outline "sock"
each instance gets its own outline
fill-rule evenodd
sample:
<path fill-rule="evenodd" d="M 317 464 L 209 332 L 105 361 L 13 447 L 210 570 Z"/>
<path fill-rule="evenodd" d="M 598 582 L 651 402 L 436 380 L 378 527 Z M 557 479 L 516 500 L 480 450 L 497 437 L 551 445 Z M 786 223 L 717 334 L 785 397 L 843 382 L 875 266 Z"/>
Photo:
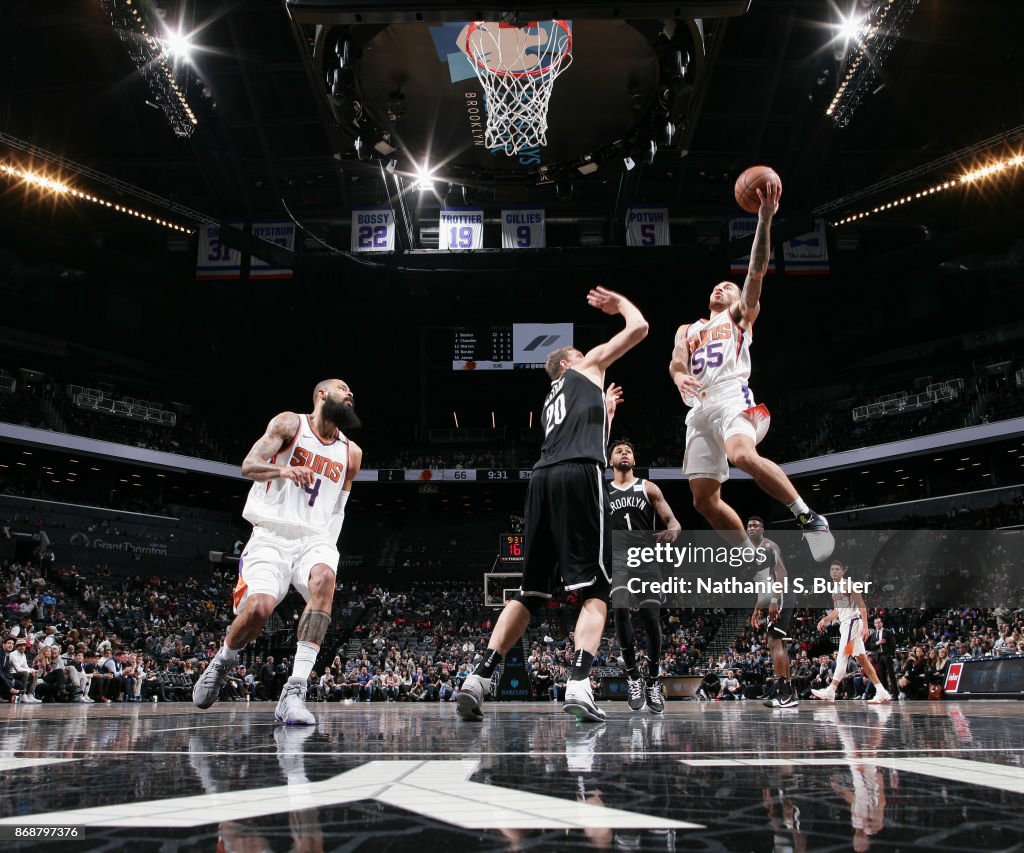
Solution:
<path fill-rule="evenodd" d="M 473 673 L 480 676 L 485 679 L 490 679 L 494 671 L 503 659 L 502 654 L 495 649 L 488 649 L 486 654 L 483 660 Z"/>
<path fill-rule="evenodd" d="M 799 517 L 799 515 L 809 513 L 810 509 L 804 500 L 799 495 L 795 501 L 787 505 L 789 509 L 795 517 Z"/>
<path fill-rule="evenodd" d="M 318 645 L 304 641 L 298 641 L 290 679 L 301 679 L 305 684 L 308 680 L 320 649 Z"/>
<path fill-rule="evenodd" d="M 792 686 L 788 678 L 782 677 L 778 677 L 776 685 L 776 690 L 779 695 L 791 695 L 793 692 Z"/>
<path fill-rule="evenodd" d="M 240 650 L 236 650 L 229 648 L 226 641 L 216 655 L 221 660 L 232 665 L 237 662 L 239 653 Z"/>
<path fill-rule="evenodd" d="M 588 680 L 595 656 L 583 649 L 579 649 L 574 659 L 570 680 Z"/>

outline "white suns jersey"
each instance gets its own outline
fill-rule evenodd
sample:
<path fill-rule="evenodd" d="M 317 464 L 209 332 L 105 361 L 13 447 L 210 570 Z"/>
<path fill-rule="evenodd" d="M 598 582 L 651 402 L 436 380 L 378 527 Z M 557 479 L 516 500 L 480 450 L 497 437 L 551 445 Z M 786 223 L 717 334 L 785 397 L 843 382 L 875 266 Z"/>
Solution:
<path fill-rule="evenodd" d="M 686 330 L 686 342 L 691 373 L 700 381 L 705 391 L 731 381 L 746 387 L 749 380 L 751 365 L 750 355 L 751 335 L 733 321 L 727 309 L 715 315 L 709 320 L 703 319 L 691 324 Z"/>
<path fill-rule="evenodd" d="M 852 593 L 842 592 L 838 592 L 833 595 L 834 605 L 838 612 L 838 617 L 840 624 L 845 624 L 860 619 L 860 610 Z"/>
<path fill-rule="evenodd" d="M 325 443 L 313 432 L 308 415 L 303 414 L 294 438 L 270 460 L 272 464 L 310 467 L 317 475 L 312 487 L 301 487 L 284 478 L 254 483 L 251 487 L 242 516 L 253 525 L 265 523 L 279 524 L 297 528 L 312 535 L 332 538 L 331 520 L 337 511 L 349 464 L 349 441 L 340 431 L 334 441 Z"/>

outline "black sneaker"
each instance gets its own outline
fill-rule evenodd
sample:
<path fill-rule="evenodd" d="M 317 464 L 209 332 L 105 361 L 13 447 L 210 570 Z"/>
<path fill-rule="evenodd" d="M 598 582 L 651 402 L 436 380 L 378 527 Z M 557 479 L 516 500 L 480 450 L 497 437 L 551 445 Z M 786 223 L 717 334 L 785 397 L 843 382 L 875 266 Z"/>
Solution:
<path fill-rule="evenodd" d="M 793 708 L 798 707 L 799 701 L 795 693 L 786 693 L 788 694 L 777 695 L 771 699 L 763 703 L 765 707 L 777 709 L 782 708 Z"/>
<path fill-rule="evenodd" d="M 644 682 L 640 676 L 633 677 L 627 674 L 628 705 L 631 711 L 642 711 L 646 705 Z"/>
<path fill-rule="evenodd" d="M 647 679 L 646 686 L 646 695 L 647 707 L 650 712 L 657 715 L 663 714 L 664 710 L 664 699 L 661 684 L 659 678 Z"/>
<path fill-rule="evenodd" d="M 803 538 L 807 543 L 813 558 L 817 562 L 823 562 L 831 556 L 835 547 L 835 539 L 831 532 L 826 518 L 812 511 L 808 511 L 797 516 L 797 521 L 803 532 Z"/>

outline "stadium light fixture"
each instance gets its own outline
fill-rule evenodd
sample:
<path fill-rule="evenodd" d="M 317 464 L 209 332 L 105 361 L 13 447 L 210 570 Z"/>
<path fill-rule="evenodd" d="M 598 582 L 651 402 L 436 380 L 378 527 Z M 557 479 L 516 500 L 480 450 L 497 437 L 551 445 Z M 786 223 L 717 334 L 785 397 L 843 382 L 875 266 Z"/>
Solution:
<path fill-rule="evenodd" d="M 844 40 L 845 55 L 837 79 L 837 89 L 825 113 L 838 129 L 847 126 L 854 112 L 867 95 L 877 90 L 879 74 L 920 0 L 880 0 L 866 15 L 858 16 L 854 13 L 841 17 L 835 40 Z M 852 50 L 845 51 L 845 47 L 853 44 Z"/>
<path fill-rule="evenodd" d="M 35 189 L 52 193 L 60 197 L 96 204 L 127 216 L 132 216 L 180 232 L 189 233 L 190 229 L 151 215 L 119 203 L 112 202 L 77 189 L 62 181 L 59 181 L 37 172 L 22 169 L 13 163 L 0 161 L 0 176 L 13 180 L 18 180 Z"/>
<path fill-rule="evenodd" d="M 416 167 L 416 189 L 422 192 L 434 190 L 434 182 L 431 170 L 424 165 Z"/>
<path fill-rule="evenodd" d="M 831 223 L 834 227 L 847 224 L 909 203 L 913 201 L 960 187 L 977 184 L 1000 175 L 1018 172 L 1024 164 L 1024 154 L 1017 154 L 1012 157 L 996 160 L 986 165 L 968 170 L 916 192 L 907 194 L 865 210 L 851 214 Z"/>

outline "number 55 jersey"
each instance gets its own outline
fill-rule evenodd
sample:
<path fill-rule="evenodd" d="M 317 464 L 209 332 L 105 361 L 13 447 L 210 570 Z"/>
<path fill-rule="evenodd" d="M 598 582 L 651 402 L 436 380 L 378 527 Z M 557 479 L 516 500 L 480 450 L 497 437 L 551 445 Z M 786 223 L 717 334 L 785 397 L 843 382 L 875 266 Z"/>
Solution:
<path fill-rule="evenodd" d="M 728 461 L 724 442 L 736 435 L 748 436 L 755 444 L 762 440 L 770 425 L 770 414 L 763 404 L 757 405 L 749 387 L 751 334 L 733 321 L 730 310 L 724 310 L 711 318 L 693 323 L 686 329 L 686 344 L 691 372 L 702 384 L 697 394 L 684 400 L 691 410 L 686 419 L 686 450 L 683 469 L 688 478 L 708 478 L 724 482 L 728 477 Z"/>

